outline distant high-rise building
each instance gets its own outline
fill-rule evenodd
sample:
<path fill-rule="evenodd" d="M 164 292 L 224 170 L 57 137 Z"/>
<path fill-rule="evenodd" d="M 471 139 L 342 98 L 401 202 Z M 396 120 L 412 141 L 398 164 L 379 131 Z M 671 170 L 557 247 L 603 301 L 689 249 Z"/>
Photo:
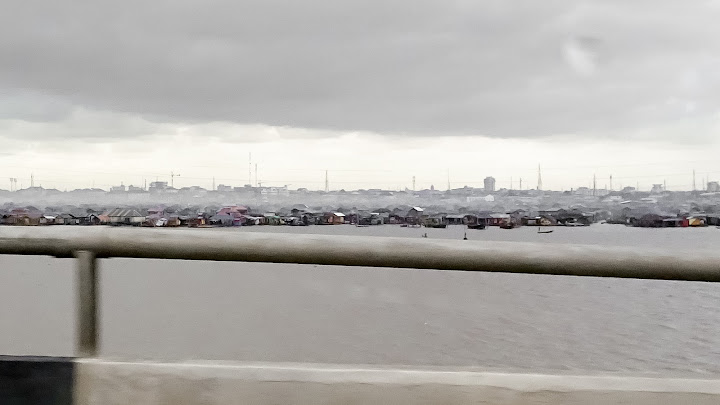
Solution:
<path fill-rule="evenodd" d="M 711 181 L 707 183 L 707 192 L 720 192 L 720 183 L 717 181 Z"/>
<path fill-rule="evenodd" d="M 538 164 L 538 175 L 537 190 L 542 190 L 543 188 L 542 184 L 542 180 L 540 164 Z"/>
<path fill-rule="evenodd" d="M 486 177 L 484 180 L 484 191 L 487 192 L 494 192 L 495 190 L 495 179 L 492 177 Z"/>

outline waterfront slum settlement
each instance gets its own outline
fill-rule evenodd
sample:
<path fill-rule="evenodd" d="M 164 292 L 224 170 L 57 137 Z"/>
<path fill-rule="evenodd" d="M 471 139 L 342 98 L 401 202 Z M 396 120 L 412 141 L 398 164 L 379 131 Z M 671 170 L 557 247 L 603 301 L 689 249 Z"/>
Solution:
<path fill-rule="evenodd" d="M 77 207 L 73 206 L 38 208 L 31 206 L 15 206 L 6 203 L 0 210 L 0 225 L 13 226 L 49 226 L 64 225 L 87 226 L 192 227 L 284 226 L 358 225 L 367 226 L 390 224 L 413 227 L 444 228 L 448 226 L 466 226 L 471 229 L 482 229 L 489 227 L 515 228 L 521 226 L 588 226 L 594 223 L 620 224 L 637 227 L 699 227 L 711 225 L 720 225 L 720 213 L 694 212 L 663 212 L 645 207 L 624 206 L 618 210 L 555 207 L 535 210 L 516 209 L 508 212 L 458 210 L 461 212 L 443 212 L 437 209 L 403 206 L 379 208 L 371 210 L 319 207 L 310 207 L 300 204 L 270 212 L 241 205 L 195 207 L 183 207 L 175 205 L 148 207 Z"/>

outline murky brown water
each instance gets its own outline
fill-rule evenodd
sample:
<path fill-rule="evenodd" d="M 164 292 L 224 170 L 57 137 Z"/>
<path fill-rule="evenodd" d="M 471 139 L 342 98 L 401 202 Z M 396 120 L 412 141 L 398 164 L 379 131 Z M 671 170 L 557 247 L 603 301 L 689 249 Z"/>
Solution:
<path fill-rule="evenodd" d="M 720 373 L 720 284 L 596 278 L 291 265 L 123 259 L 101 260 L 102 290 L 102 356 L 131 358 L 252 360 L 462 366 L 533 371 L 600 371 L 684 373 Z M 0 354 L 72 355 L 73 319 L 72 260 L 40 257 L 0 256 Z M 720 230 L 714 228 L 650 230 L 598 225 L 588 228 L 559 228 L 551 235 L 538 235 L 534 229 L 468 231 L 469 239 L 535 241 L 546 243 L 589 243 L 677 248 L 711 248 L 720 245 Z M 396 227 L 362 228 L 339 226 L 334 227 L 229 229 L 207 232 L 304 232 L 418 237 L 422 231 Z M 427 230 L 431 238 L 462 238 L 463 229 Z"/>

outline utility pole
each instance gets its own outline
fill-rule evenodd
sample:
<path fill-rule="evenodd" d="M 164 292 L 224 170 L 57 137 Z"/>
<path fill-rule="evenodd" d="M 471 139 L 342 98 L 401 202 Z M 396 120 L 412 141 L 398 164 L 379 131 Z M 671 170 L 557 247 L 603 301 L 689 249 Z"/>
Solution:
<path fill-rule="evenodd" d="M 664 179 L 663 184 L 663 191 L 667 191 L 666 179 L 665 181 Z"/>
<path fill-rule="evenodd" d="M 326 193 L 329 192 L 329 185 L 328 170 L 325 170 L 325 191 Z"/>
<path fill-rule="evenodd" d="M 174 178 L 180 176 L 180 174 L 175 174 L 172 170 L 171 172 L 171 188 L 174 188 Z"/>
<path fill-rule="evenodd" d="M 613 191 L 613 177 L 611 173 L 610 178 L 610 191 Z"/>
<path fill-rule="evenodd" d="M 248 166 L 249 164 L 248 175 L 248 183 L 251 187 L 253 183 L 252 180 L 252 154 L 253 153 L 249 152 L 249 161 Z"/>
<path fill-rule="evenodd" d="M 519 190 L 522 191 L 522 178 L 520 178 L 519 181 Z"/>
<path fill-rule="evenodd" d="M 414 175 L 412 178 L 412 188 L 413 192 L 416 191 L 416 178 Z"/>
<path fill-rule="evenodd" d="M 255 165 L 255 186 L 258 187 L 260 185 L 258 181 L 258 166 L 256 162 Z"/>
<path fill-rule="evenodd" d="M 34 186 L 34 175 L 35 174 L 31 173 L 31 188 L 35 187 Z"/>
<path fill-rule="evenodd" d="M 212 182 L 212 190 L 215 191 L 216 189 L 215 177 L 213 177 Z"/>
<path fill-rule="evenodd" d="M 538 166 L 538 179 L 537 190 L 542 190 L 542 185 L 541 168 L 539 163 Z"/>

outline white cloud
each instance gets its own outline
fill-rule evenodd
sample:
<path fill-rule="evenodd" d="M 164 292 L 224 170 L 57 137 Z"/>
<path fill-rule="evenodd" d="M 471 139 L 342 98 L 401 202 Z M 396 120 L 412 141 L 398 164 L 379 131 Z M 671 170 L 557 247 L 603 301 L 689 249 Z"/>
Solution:
<path fill-rule="evenodd" d="M 567 63 L 579 74 L 583 76 L 592 76 L 597 69 L 599 55 L 593 40 L 586 38 L 572 38 L 567 40 L 563 47 L 564 55 Z"/>

